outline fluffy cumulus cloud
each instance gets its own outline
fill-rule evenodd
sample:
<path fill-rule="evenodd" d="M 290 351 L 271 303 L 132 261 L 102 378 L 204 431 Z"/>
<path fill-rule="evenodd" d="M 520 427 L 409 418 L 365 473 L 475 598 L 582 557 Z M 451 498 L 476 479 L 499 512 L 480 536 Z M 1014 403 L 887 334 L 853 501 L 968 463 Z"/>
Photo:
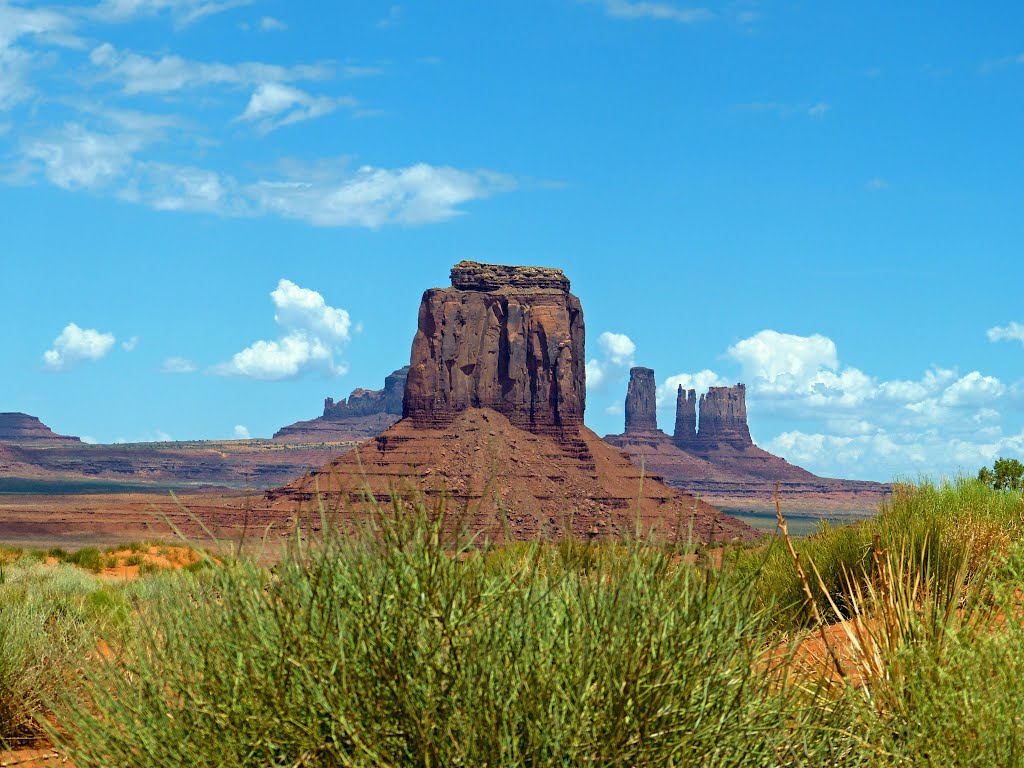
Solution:
<path fill-rule="evenodd" d="M 336 376 L 347 373 L 347 365 L 336 360 L 351 338 L 352 326 L 349 314 L 346 310 L 329 306 L 320 293 L 303 287 L 283 278 L 271 295 L 276 310 L 275 319 L 283 334 L 274 340 L 259 340 L 234 355 L 230 361 L 214 367 L 213 372 L 219 375 L 239 376 L 268 381 L 288 379 L 313 372 Z"/>
<path fill-rule="evenodd" d="M 842 363 L 834 340 L 819 334 L 804 336 L 764 330 L 727 348 L 724 359 L 739 371 L 735 378 L 748 384 L 748 401 L 755 433 L 767 436 L 764 447 L 794 462 L 826 475 L 888 479 L 897 474 L 951 472 L 960 467 L 974 469 L 1003 453 L 1019 452 L 1024 437 L 1002 427 L 1002 406 L 1015 392 L 996 377 L 975 370 L 964 373 L 935 365 L 914 379 L 883 379 Z M 726 383 L 725 378 L 712 370 L 669 377 L 659 390 L 659 405 L 670 409 L 677 385 L 699 390 Z"/>
<path fill-rule="evenodd" d="M 623 373 L 633 366 L 636 349 L 635 343 L 625 334 L 605 331 L 598 338 L 598 345 L 601 351 L 601 355 L 587 361 L 586 368 L 587 386 L 588 390 L 598 391 L 606 387 L 611 380 L 617 380 L 621 378 Z"/>
<path fill-rule="evenodd" d="M 251 438 L 250 433 L 248 429 L 245 425 L 235 425 L 233 432 L 233 434 L 236 439 L 247 440 Z"/>
<path fill-rule="evenodd" d="M 84 329 L 73 323 L 69 323 L 54 340 L 52 348 L 45 351 L 43 355 L 43 361 L 46 368 L 52 371 L 65 371 L 82 362 L 97 361 L 106 356 L 114 347 L 116 340 L 113 334 L 100 332 L 94 329 Z"/>
<path fill-rule="evenodd" d="M 986 333 L 989 340 L 993 342 L 1002 341 L 1016 341 L 1024 344 L 1024 323 L 1013 321 L 1004 326 L 995 326 L 988 329 Z"/>

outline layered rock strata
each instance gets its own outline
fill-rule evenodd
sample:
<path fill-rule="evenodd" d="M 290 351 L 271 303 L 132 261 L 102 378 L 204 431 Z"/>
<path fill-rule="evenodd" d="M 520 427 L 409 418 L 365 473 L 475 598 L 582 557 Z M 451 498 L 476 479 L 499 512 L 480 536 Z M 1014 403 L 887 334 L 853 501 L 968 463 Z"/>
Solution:
<path fill-rule="evenodd" d="M 656 383 L 653 369 L 642 367 L 633 367 L 630 371 L 630 376 L 625 403 L 625 433 L 629 434 L 658 431 L 656 408 Z"/>
<path fill-rule="evenodd" d="M 357 388 L 348 397 L 337 402 L 331 397 L 325 399 L 323 414 L 315 419 L 294 423 L 279 430 L 272 436 L 275 440 L 291 442 L 319 442 L 356 441 L 375 436 L 396 422 L 401 418 L 405 385 L 410 367 L 406 366 L 393 372 L 386 377 L 383 389 L 373 390 Z"/>
<path fill-rule="evenodd" d="M 697 434 L 697 428 L 696 393 L 694 389 L 685 390 L 680 385 L 677 391 L 676 414 L 674 433 L 674 441 L 677 445 L 694 441 Z"/>
<path fill-rule="evenodd" d="M 23 444 L 68 443 L 81 443 L 81 438 L 56 434 L 36 417 L 18 412 L 0 413 L 0 442 Z"/>
<path fill-rule="evenodd" d="M 569 290 L 569 282 L 561 270 L 535 267 L 511 267 L 462 261 L 451 270 L 452 287 L 428 289 L 422 297 L 404 401 L 404 415 L 420 428 L 442 428 L 466 408 L 490 408 L 506 416 L 514 426 L 531 432 L 572 440 L 582 422 L 585 405 L 585 333 L 581 303 Z"/>
<path fill-rule="evenodd" d="M 727 444 L 739 449 L 753 444 L 748 425 L 744 384 L 740 383 L 730 387 L 710 387 L 708 392 L 699 397 L 699 422 L 693 420 L 694 430 L 690 430 L 693 399 L 696 393 L 692 390 L 687 391 L 685 400 L 681 399 L 683 393 L 681 387 L 677 396 L 677 412 L 675 442 L 682 450 L 701 451 L 722 444 Z"/>

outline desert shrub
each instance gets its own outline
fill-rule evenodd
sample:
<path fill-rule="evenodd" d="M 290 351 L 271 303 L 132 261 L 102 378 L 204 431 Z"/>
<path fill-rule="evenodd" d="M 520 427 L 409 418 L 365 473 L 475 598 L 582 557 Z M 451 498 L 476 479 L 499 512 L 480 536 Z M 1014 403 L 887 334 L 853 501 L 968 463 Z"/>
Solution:
<path fill-rule="evenodd" d="M 92 576 L 69 565 L 46 566 L 33 558 L 24 558 L 4 568 L 0 586 L 0 744 L 15 745 L 32 741 L 42 733 L 37 719 L 45 709 L 45 703 L 52 694 L 73 688 L 77 666 L 94 651 L 97 633 L 124 604 L 111 591 Z"/>
<path fill-rule="evenodd" d="M 875 575 L 876 563 L 872 553 L 876 545 L 883 550 L 904 550 L 916 565 L 947 580 L 960 572 L 967 561 L 967 583 L 1007 557 L 1015 543 L 1024 539 L 1024 493 L 998 491 L 974 479 L 962 478 L 937 484 L 925 478 L 913 483 L 897 483 L 893 496 L 881 505 L 878 516 L 853 525 L 835 527 L 824 525 L 818 534 L 793 543 L 808 574 L 815 601 L 828 621 L 850 616 L 850 578 L 871 580 Z M 761 606 L 774 605 L 777 624 L 788 627 L 808 627 L 813 621 L 794 563 L 783 542 L 775 539 L 761 552 L 741 553 L 738 566 L 753 583 Z M 835 607 L 825 598 L 826 592 L 832 596 Z"/>
<path fill-rule="evenodd" d="M 93 547 L 85 547 L 65 556 L 62 561 L 71 564 L 76 565 L 81 568 L 97 573 L 103 569 L 105 560 L 99 550 Z"/>
<path fill-rule="evenodd" d="M 839 764 L 853 757 L 853 739 L 835 728 L 842 700 L 815 707 L 817 690 L 789 682 L 767 634 L 768 614 L 754 605 L 752 593 L 734 572 L 693 568 L 662 548 L 631 541 L 620 545 L 519 545 L 501 550 L 472 549 L 444 535 L 445 525 L 418 506 L 395 505 L 393 516 L 381 511 L 363 534 L 342 537 L 326 523 L 322 540 L 309 548 L 297 537 L 285 559 L 270 571 L 239 560 L 176 578 L 180 588 L 147 607 L 142 631 L 119 659 L 102 663 L 89 674 L 84 698 L 65 697 L 58 710 L 62 728 L 53 732 L 79 768 L 104 765 L 693 765 Z"/>

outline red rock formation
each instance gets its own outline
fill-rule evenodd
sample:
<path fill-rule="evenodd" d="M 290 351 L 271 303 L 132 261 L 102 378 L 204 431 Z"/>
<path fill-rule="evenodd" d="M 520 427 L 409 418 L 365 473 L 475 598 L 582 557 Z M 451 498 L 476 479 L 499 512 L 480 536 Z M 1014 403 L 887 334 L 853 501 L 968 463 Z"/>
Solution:
<path fill-rule="evenodd" d="M 12 443 L 36 444 L 41 443 L 81 443 L 81 438 L 56 434 L 36 417 L 18 412 L 11 413 L 0 413 L 0 441 Z"/>
<path fill-rule="evenodd" d="M 691 443 L 696 439 L 697 429 L 696 392 L 692 389 L 684 391 L 680 384 L 677 393 L 676 416 L 674 434 L 674 440 L 678 446 L 685 443 Z"/>
<path fill-rule="evenodd" d="M 333 398 L 326 398 L 323 415 L 313 420 L 297 422 L 278 430 L 272 437 L 276 440 L 294 442 L 320 442 L 357 441 L 378 435 L 401 418 L 404 390 L 409 369 L 407 365 L 386 376 L 384 388 L 379 390 L 354 389 L 349 398 L 335 402 Z"/>
<path fill-rule="evenodd" d="M 709 441 L 719 444 L 727 443 L 737 448 L 753 445 L 747 422 L 747 414 L 745 398 L 745 384 L 739 383 L 732 387 L 710 387 L 706 394 L 701 395 L 699 409 L 700 416 L 698 434 L 698 440 Z"/>
<path fill-rule="evenodd" d="M 653 369 L 642 367 L 633 367 L 630 371 L 630 375 L 625 404 L 625 433 L 629 435 L 643 432 L 658 431 L 656 408 L 656 383 Z"/>
<path fill-rule="evenodd" d="M 533 432 L 572 440 L 582 422 L 585 405 L 585 332 L 580 301 L 569 292 L 569 281 L 559 269 L 501 266 L 462 261 L 451 270 L 453 288 L 426 290 L 420 305 L 418 329 L 412 345 L 411 366 L 405 393 L 404 415 L 421 428 L 444 427 L 466 408 L 491 408 L 507 417 L 514 426 Z"/>

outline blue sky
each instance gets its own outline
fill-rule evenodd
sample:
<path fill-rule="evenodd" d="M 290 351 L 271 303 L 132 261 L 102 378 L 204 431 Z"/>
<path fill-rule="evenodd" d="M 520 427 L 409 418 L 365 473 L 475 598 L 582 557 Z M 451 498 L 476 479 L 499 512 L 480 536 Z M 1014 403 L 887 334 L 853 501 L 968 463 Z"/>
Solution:
<path fill-rule="evenodd" d="M 620 431 L 627 370 L 632 363 L 654 367 L 665 394 L 661 427 L 672 429 L 673 386 L 747 382 L 752 433 L 761 445 L 819 473 L 885 480 L 897 475 L 970 471 L 1000 455 L 1024 455 L 1024 142 L 1024 9 L 1018 4 L 713 2 L 691 5 L 633 0 L 396 3 L 291 3 L 254 0 L 118 0 L 58 5 L 0 2 L 0 268 L 3 282 L 1 409 L 34 413 L 58 430 L 102 441 L 268 436 L 281 425 L 318 415 L 323 398 L 381 384 L 385 374 L 407 362 L 420 294 L 426 287 L 446 285 L 450 266 L 461 259 L 562 266 L 583 302 L 589 333 L 588 423 L 600 433 Z"/>

